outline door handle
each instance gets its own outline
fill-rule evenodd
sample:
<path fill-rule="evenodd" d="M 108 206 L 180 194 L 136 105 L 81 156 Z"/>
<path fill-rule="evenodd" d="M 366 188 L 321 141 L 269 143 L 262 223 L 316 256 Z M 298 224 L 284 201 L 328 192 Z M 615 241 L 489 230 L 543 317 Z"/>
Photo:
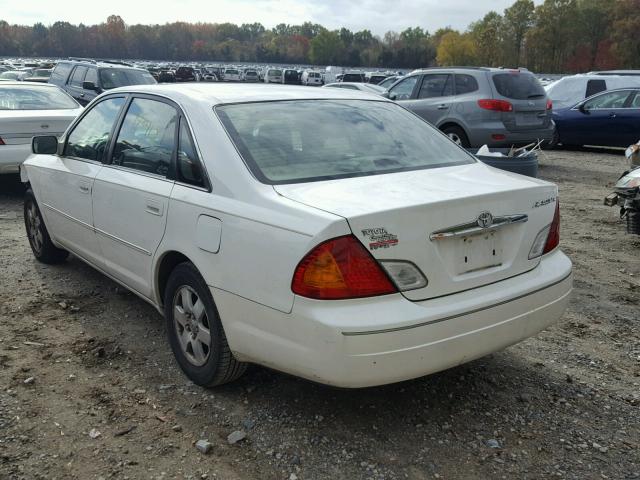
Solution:
<path fill-rule="evenodd" d="M 437 107 L 438 110 L 443 110 L 448 108 L 448 106 L 444 104 L 442 104 Z"/>
<path fill-rule="evenodd" d="M 617 116 L 617 114 L 613 113 L 612 112 L 609 116 L 609 118 L 616 118 Z"/>
<path fill-rule="evenodd" d="M 163 209 L 162 204 L 157 203 L 149 201 L 147 201 L 145 209 L 146 212 L 150 214 L 158 216 L 162 216 L 163 214 Z"/>
<path fill-rule="evenodd" d="M 85 95 L 86 94 L 82 93 L 81 92 L 80 97 L 84 97 Z"/>
<path fill-rule="evenodd" d="M 90 187 L 88 185 L 80 184 L 79 186 L 79 190 L 83 193 L 87 193 L 87 195 L 90 191 Z"/>

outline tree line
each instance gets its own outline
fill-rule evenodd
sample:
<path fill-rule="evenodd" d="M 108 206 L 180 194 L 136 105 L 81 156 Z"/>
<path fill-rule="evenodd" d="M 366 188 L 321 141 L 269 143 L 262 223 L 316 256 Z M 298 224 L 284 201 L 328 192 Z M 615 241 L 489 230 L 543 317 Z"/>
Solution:
<path fill-rule="evenodd" d="M 280 24 L 269 30 L 259 23 L 237 25 L 230 23 L 193 23 L 177 22 L 160 25 L 127 25 L 120 16 L 112 15 L 103 23 L 95 25 L 75 25 L 60 21 L 47 26 L 39 22 L 31 26 L 10 24 L 0 19 L 0 56 L 68 57 L 73 56 L 109 59 L 137 59 L 183 61 L 262 62 L 271 63 L 410 68 L 453 65 L 526 67 L 533 71 L 550 73 L 619 68 L 637 68 L 640 64 L 640 0 L 546 0 L 537 7 L 532 0 L 517 0 L 501 13 L 492 11 L 463 31 L 445 27 L 431 33 L 419 26 L 408 28 L 401 32 L 389 31 L 380 38 L 367 29 L 355 32 L 348 29 L 330 30 L 318 24 L 307 22 L 300 25 Z"/>

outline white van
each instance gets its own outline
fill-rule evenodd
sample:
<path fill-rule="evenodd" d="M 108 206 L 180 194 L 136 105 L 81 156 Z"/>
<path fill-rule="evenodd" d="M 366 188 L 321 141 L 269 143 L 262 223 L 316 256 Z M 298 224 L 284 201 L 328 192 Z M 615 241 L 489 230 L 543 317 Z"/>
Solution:
<path fill-rule="evenodd" d="M 301 79 L 302 85 L 313 86 L 318 86 L 322 85 L 322 75 L 320 72 L 305 70 L 302 75 Z"/>
<path fill-rule="evenodd" d="M 640 87 L 640 76 L 634 76 L 610 75 L 588 74 L 578 74 L 564 77 L 544 87 L 548 96 L 553 103 L 553 109 L 558 110 L 572 107 L 584 99 L 603 91 L 614 89 Z"/>
<path fill-rule="evenodd" d="M 266 70 L 264 77 L 264 83 L 283 83 L 283 70 L 274 68 L 270 68 Z"/>

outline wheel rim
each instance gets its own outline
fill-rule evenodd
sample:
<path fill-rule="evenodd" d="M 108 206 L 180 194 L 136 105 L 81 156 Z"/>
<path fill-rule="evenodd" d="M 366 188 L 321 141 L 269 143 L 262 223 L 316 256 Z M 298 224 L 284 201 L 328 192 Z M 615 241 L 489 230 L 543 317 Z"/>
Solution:
<path fill-rule="evenodd" d="M 42 251 L 44 240 L 42 225 L 42 220 L 38 210 L 34 202 L 30 202 L 27 207 L 27 232 L 30 243 L 34 251 L 39 255 Z"/>
<path fill-rule="evenodd" d="M 204 303 L 195 291 L 190 287 L 185 285 L 177 289 L 173 302 L 173 309 L 174 325 L 178 341 L 182 351 L 188 361 L 195 366 L 202 366 L 209 360 L 211 340 L 210 325 Z"/>
<path fill-rule="evenodd" d="M 452 141 L 458 145 L 462 145 L 462 140 L 460 136 L 457 133 L 451 132 L 446 135 L 452 140 Z"/>

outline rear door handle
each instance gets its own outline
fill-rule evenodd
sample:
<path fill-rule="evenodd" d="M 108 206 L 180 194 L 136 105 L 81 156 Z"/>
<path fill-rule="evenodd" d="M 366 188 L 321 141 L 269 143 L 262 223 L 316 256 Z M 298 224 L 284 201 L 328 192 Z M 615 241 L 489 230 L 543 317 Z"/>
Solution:
<path fill-rule="evenodd" d="M 85 95 L 86 94 L 82 93 L 81 92 L 80 97 L 84 97 Z"/>
<path fill-rule="evenodd" d="M 145 211 L 150 214 L 158 216 L 162 216 L 163 214 L 163 208 L 162 204 L 147 200 L 146 205 Z"/>
<path fill-rule="evenodd" d="M 448 108 L 448 106 L 444 104 L 442 104 L 437 107 L 438 110 L 443 110 Z"/>
<path fill-rule="evenodd" d="M 88 193 L 90 192 L 90 188 L 88 185 L 84 184 L 80 184 L 79 186 L 79 190 L 83 193 L 89 194 Z"/>
<path fill-rule="evenodd" d="M 616 118 L 617 116 L 617 114 L 613 113 L 612 112 L 609 116 L 609 118 Z"/>

